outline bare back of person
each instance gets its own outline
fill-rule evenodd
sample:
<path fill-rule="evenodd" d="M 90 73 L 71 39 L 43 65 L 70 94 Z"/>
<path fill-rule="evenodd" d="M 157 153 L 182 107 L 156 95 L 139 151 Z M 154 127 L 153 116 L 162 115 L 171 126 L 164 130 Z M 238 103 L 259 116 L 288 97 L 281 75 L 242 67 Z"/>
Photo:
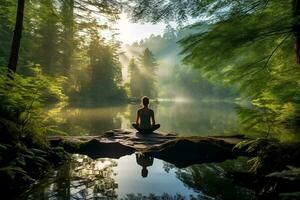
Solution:
<path fill-rule="evenodd" d="M 154 114 L 153 110 L 150 109 L 146 107 L 143 108 L 139 109 L 138 111 L 138 115 L 140 119 L 139 127 L 143 129 L 148 129 L 152 128 L 151 119 L 153 124 L 153 120 Z"/>
<path fill-rule="evenodd" d="M 136 122 L 131 125 L 140 132 L 151 132 L 159 128 L 160 126 L 159 124 L 155 124 L 154 110 L 148 108 L 149 102 L 149 98 L 147 97 L 143 97 L 142 100 L 143 108 L 142 108 L 137 111 L 137 115 Z"/>

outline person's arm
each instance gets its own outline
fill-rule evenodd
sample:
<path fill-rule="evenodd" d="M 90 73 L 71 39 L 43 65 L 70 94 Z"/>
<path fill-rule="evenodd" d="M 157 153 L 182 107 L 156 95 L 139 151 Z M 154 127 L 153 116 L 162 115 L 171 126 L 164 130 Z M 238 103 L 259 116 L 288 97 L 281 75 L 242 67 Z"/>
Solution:
<path fill-rule="evenodd" d="M 139 125 L 139 119 L 140 115 L 139 117 L 139 112 L 138 110 L 136 120 L 136 124 Z"/>
<path fill-rule="evenodd" d="M 152 124 L 153 125 L 155 125 L 155 121 L 154 112 L 154 111 L 151 112 Z"/>

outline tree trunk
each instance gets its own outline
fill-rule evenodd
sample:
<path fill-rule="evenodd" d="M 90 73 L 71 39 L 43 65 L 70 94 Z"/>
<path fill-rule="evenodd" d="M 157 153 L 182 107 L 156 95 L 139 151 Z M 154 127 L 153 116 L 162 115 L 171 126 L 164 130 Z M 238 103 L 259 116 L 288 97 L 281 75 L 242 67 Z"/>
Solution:
<path fill-rule="evenodd" d="M 74 0 L 65 0 L 62 9 L 63 14 L 62 15 L 63 24 L 64 28 L 63 29 L 63 57 L 62 62 L 64 69 L 64 73 L 62 74 L 68 77 L 71 66 L 72 59 L 74 48 Z"/>
<path fill-rule="evenodd" d="M 295 43 L 296 53 L 297 63 L 300 67 L 300 24 L 295 24 L 293 30 L 295 38 Z M 293 11 L 295 18 L 296 18 L 300 17 L 300 0 L 294 0 L 293 3 Z M 298 18 L 297 21 L 299 20 Z"/>
<path fill-rule="evenodd" d="M 10 56 L 8 65 L 8 69 L 13 72 L 16 72 L 18 59 L 19 52 L 21 39 L 22 35 L 23 22 L 24 12 L 25 0 L 18 0 L 18 4 L 17 11 L 15 27 L 12 42 Z"/>

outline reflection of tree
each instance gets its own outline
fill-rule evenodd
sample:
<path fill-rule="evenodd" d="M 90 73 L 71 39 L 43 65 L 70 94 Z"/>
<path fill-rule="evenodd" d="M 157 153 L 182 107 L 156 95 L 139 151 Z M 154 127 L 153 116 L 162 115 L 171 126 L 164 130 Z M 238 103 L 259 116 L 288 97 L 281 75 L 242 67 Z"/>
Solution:
<path fill-rule="evenodd" d="M 110 130 L 116 128 L 120 128 L 122 120 L 120 117 L 122 113 L 126 112 L 126 108 L 123 106 L 113 106 L 114 107 L 78 108 L 66 108 L 58 110 L 54 110 L 52 109 L 48 111 L 50 119 L 52 124 L 56 124 L 57 128 L 55 128 L 63 131 L 68 134 L 77 135 L 93 135 L 101 133 L 105 131 Z M 55 135 L 59 134 L 59 132 L 54 132 Z"/>
<path fill-rule="evenodd" d="M 151 194 L 145 195 L 138 193 L 140 194 L 134 194 L 130 193 L 132 194 L 128 194 L 124 197 L 120 199 L 123 200 L 182 200 L 187 199 L 186 196 L 178 193 L 176 195 L 172 195 L 165 193 L 161 195 Z M 194 200 L 198 199 L 201 200 L 209 200 L 213 199 L 199 194 L 198 196 L 190 196 L 190 198 L 189 199 Z"/>
<path fill-rule="evenodd" d="M 234 161 L 230 160 L 226 161 L 220 164 L 209 164 L 193 165 L 189 167 L 182 169 L 177 169 L 175 173 L 178 179 L 182 181 L 186 186 L 192 189 L 196 192 L 201 192 L 209 196 L 219 199 L 229 199 L 227 200 L 236 199 L 252 199 L 253 195 L 251 191 L 234 185 L 231 179 L 226 177 L 226 171 L 234 169 L 238 170 L 245 169 L 245 161 L 242 157 Z M 175 168 L 173 165 L 168 164 L 164 164 L 164 169 L 168 171 Z"/>
<path fill-rule="evenodd" d="M 117 198 L 117 194 L 115 190 L 118 186 L 113 177 L 115 174 L 113 168 L 117 166 L 117 162 L 111 159 L 102 159 L 93 160 L 83 155 L 73 155 L 73 161 L 63 166 L 56 172 L 55 172 L 53 177 L 47 178 L 45 182 L 42 181 L 37 187 L 30 191 L 30 197 L 26 199 L 42 199 L 85 199 L 106 198 L 110 199 Z"/>
<path fill-rule="evenodd" d="M 115 190 L 118 186 L 112 176 L 114 175 L 113 167 L 117 167 L 117 162 L 113 160 L 109 159 L 101 159 L 93 160 L 85 156 L 79 155 L 75 155 L 75 162 L 73 162 L 72 171 L 72 184 L 71 186 L 72 192 L 70 193 L 78 198 L 105 197 L 116 198 L 117 196 Z"/>
<path fill-rule="evenodd" d="M 58 170 L 56 176 L 59 178 L 56 185 L 57 192 L 57 196 L 58 196 L 62 199 L 66 199 L 69 197 L 70 197 L 71 175 L 71 165 L 70 163 L 66 163 L 65 165 L 61 167 L 59 171 Z"/>
<path fill-rule="evenodd" d="M 157 112 L 157 120 L 164 122 L 162 128 L 171 131 L 176 132 L 182 135 L 191 135 L 196 133 L 199 134 L 212 135 L 231 134 L 237 132 L 237 127 L 235 111 L 234 109 L 235 105 L 233 104 L 221 102 L 193 102 L 187 103 L 184 102 L 180 103 L 166 103 L 162 106 L 159 106 Z"/>
<path fill-rule="evenodd" d="M 161 102 L 158 104 L 150 101 L 150 107 L 155 111 L 157 120 L 155 121 L 162 123 L 161 131 L 172 132 L 176 132 L 182 135 L 201 134 L 217 135 L 224 134 L 225 130 L 229 134 L 236 133 L 238 128 L 236 121 L 236 117 L 234 108 L 235 104 L 219 103 L 205 103 L 201 102 L 187 103 L 173 103 Z M 94 135 L 115 128 L 131 128 L 131 122 L 135 121 L 137 109 L 141 106 L 139 104 L 133 105 L 127 105 L 108 107 L 86 108 L 67 108 L 60 110 L 49 110 L 53 124 L 57 124 L 57 129 L 62 130 L 73 135 Z M 56 135 L 58 133 L 52 133 Z"/>

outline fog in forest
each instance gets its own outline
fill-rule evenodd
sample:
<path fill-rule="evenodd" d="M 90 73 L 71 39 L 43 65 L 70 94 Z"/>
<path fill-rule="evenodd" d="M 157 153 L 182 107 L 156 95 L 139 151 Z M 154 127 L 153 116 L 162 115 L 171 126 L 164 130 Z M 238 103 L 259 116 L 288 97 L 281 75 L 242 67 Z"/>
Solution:
<path fill-rule="evenodd" d="M 150 0 L 0 0 L 0 195 L 12 199 L 174 199 L 222 199 L 226 200 L 281 199 L 300 199 L 300 142 L 300 0 Z"/>

